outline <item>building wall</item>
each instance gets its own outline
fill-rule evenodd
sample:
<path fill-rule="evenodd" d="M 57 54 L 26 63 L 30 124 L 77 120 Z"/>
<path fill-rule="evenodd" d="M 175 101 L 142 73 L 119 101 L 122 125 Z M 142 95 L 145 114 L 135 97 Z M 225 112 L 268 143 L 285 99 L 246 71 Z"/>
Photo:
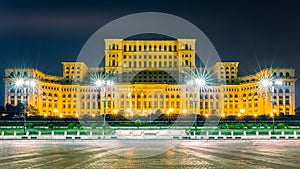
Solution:
<path fill-rule="evenodd" d="M 192 76 L 186 75 L 197 70 L 204 70 L 195 67 L 195 39 L 163 40 L 139 40 L 105 39 L 105 68 L 90 68 L 82 62 L 62 62 L 63 68 L 63 77 L 53 76 L 45 74 L 36 69 L 30 68 L 6 68 L 5 73 L 5 103 L 15 105 L 25 99 L 23 91 L 14 86 L 15 80 L 19 78 L 31 78 L 36 79 L 38 86 L 27 91 L 28 103 L 38 108 L 41 116 L 71 116 L 76 117 L 88 114 L 92 116 L 106 112 L 110 114 L 119 113 L 129 116 L 138 114 L 146 116 L 155 113 L 193 114 L 227 116 L 248 116 L 271 115 L 272 112 L 276 114 L 294 115 L 295 105 L 295 73 L 293 68 L 268 68 L 249 76 L 238 77 L 238 62 L 218 62 L 211 68 L 207 68 L 210 74 L 214 74 L 213 82 L 202 88 L 197 88 L 186 83 Z M 115 77 L 115 84 L 110 86 L 102 87 L 95 86 L 93 80 L 100 76 L 94 74 L 108 74 Z M 262 88 L 260 81 L 265 78 L 283 81 L 283 85 L 267 89 Z M 273 109 L 271 103 L 272 97 L 275 101 Z"/>

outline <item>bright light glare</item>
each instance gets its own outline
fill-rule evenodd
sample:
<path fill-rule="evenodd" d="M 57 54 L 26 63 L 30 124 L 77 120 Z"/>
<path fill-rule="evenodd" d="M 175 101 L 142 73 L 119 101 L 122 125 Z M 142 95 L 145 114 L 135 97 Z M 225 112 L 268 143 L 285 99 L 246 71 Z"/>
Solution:
<path fill-rule="evenodd" d="M 240 109 L 241 114 L 242 113 L 245 113 L 245 109 Z"/>
<path fill-rule="evenodd" d="M 183 113 L 187 113 L 187 110 L 185 109 L 182 110 Z"/>
<path fill-rule="evenodd" d="M 36 85 L 36 84 L 35 80 L 30 80 L 29 84 L 31 87 L 35 87 Z"/>
<path fill-rule="evenodd" d="M 98 80 L 95 82 L 96 86 L 102 86 L 102 81 L 100 80 Z"/>
<path fill-rule="evenodd" d="M 24 84 L 24 80 L 22 79 L 18 79 L 15 84 L 17 85 L 15 86 L 19 86 L 18 87 Z"/>
<path fill-rule="evenodd" d="M 198 86 L 202 87 L 206 85 L 206 83 L 204 79 L 202 78 L 197 78 L 196 80 L 195 78 L 195 82 Z"/>
<path fill-rule="evenodd" d="M 268 79 L 264 79 L 261 81 L 261 85 L 264 87 L 268 87 L 272 85 L 272 82 Z"/>
<path fill-rule="evenodd" d="M 113 109 L 114 114 L 117 114 L 118 112 L 119 111 L 115 109 L 114 111 Z"/>
<path fill-rule="evenodd" d="M 283 82 L 280 80 L 276 80 L 275 83 L 277 85 L 283 85 Z"/>

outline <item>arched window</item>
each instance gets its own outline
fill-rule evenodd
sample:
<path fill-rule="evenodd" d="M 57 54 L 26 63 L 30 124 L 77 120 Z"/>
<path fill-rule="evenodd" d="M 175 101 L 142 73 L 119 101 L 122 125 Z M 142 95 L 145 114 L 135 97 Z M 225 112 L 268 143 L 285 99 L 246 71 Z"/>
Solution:
<path fill-rule="evenodd" d="M 246 97 L 246 94 L 243 94 L 243 97 Z"/>
<path fill-rule="evenodd" d="M 289 72 L 286 72 L 286 77 L 290 77 L 290 76 Z"/>
<path fill-rule="evenodd" d="M 253 95 L 251 94 L 250 92 L 248 95 L 249 97 Z"/>
<path fill-rule="evenodd" d="M 285 93 L 289 93 L 289 89 L 287 89 L 286 88 Z"/>
<path fill-rule="evenodd" d="M 66 97 L 64 93 L 62 96 L 62 98 L 65 98 Z"/>
<path fill-rule="evenodd" d="M 90 99 L 90 95 L 88 93 L 86 96 L 87 99 Z"/>
<path fill-rule="evenodd" d="M 237 98 L 238 98 L 238 95 L 236 93 L 234 97 Z"/>
<path fill-rule="evenodd" d="M 232 98 L 234 96 L 231 94 L 229 94 L 229 98 Z"/>
<path fill-rule="evenodd" d="M 14 77 L 14 72 L 11 72 L 10 75 L 10 77 Z"/>
<path fill-rule="evenodd" d="M 177 95 L 176 98 L 180 98 L 180 95 Z"/>
<path fill-rule="evenodd" d="M 68 98 L 71 98 L 71 94 L 68 94 Z"/>
<path fill-rule="evenodd" d="M 275 72 L 273 72 L 273 77 L 277 77 L 277 73 Z"/>
<path fill-rule="evenodd" d="M 208 99 L 208 94 L 206 94 L 205 97 L 205 99 Z"/>
<path fill-rule="evenodd" d="M 210 95 L 210 99 L 214 99 L 214 96 L 212 95 Z"/>
<path fill-rule="evenodd" d="M 284 77 L 282 72 L 281 71 L 279 76 L 282 77 L 280 78 Z"/>
<path fill-rule="evenodd" d="M 174 98 L 174 95 L 171 95 L 171 98 Z"/>
<path fill-rule="evenodd" d="M 81 99 L 85 99 L 85 97 L 83 93 L 81 96 Z"/>
<path fill-rule="evenodd" d="M 128 46 L 124 45 L 124 51 L 127 51 L 127 47 Z"/>
<path fill-rule="evenodd" d="M 177 47 L 178 46 L 174 45 L 174 51 L 177 51 Z"/>
<path fill-rule="evenodd" d="M 216 98 L 217 99 L 219 99 L 219 95 L 217 93 Z"/>
<path fill-rule="evenodd" d="M 95 99 L 96 97 L 96 95 L 94 93 L 92 96 L 92 99 Z"/>
<path fill-rule="evenodd" d="M 172 46 L 170 44 L 169 49 L 169 51 L 172 51 Z"/>
<path fill-rule="evenodd" d="M 52 97 L 52 94 L 50 93 L 47 95 L 50 97 Z"/>
<path fill-rule="evenodd" d="M 28 77 L 28 73 L 26 72 L 24 72 L 24 77 Z"/>
<path fill-rule="evenodd" d="M 279 93 L 283 93 L 283 90 L 281 89 L 279 89 Z"/>

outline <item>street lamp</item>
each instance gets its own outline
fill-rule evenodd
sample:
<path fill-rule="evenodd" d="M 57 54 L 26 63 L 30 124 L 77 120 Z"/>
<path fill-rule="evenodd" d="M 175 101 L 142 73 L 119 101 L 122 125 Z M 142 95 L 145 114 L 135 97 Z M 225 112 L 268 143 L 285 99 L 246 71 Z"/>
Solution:
<path fill-rule="evenodd" d="M 274 100 L 275 87 L 278 87 L 283 85 L 283 81 L 282 80 L 274 79 L 276 80 L 267 79 L 263 79 L 261 82 L 261 86 L 269 91 L 270 87 L 271 88 L 271 92 L 272 96 L 270 97 L 272 97 L 270 101 L 272 105 L 272 110 L 270 114 L 271 118 L 272 116 L 272 122 L 273 124 L 272 129 L 274 135 L 275 132 L 275 118 L 274 120 L 276 111 L 274 108 L 274 105 L 276 101 L 277 100 Z"/>
<path fill-rule="evenodd" d="M 16 88 L 20 88 L 22 90 L 21 94 L 23 94 L 24 111 L 24 127 L 23 125 L 24 131 L 24 135 L 26 135 L 26 110 L 28 99 L 27 100 L 28 94 L 29 89 L 33 89 L 36 85 L 36 83 L 35 79 L 27 78 L 25 79 L 17 79 L 15 82 L 15 86 Z"/>
<path fill-rule="evenodd" d="M 201 94 L 200 90 L 202 90 L 200 89 L 206 86 L 206 82 L 204 78 L 196 78 L 192 80 L 188 83 L 191 85 L 195 87 L 194 98 L 194 105 L 195 121 L 195 129 L 197 133 L 197 120 L 198 122 L 196 109 L 197 108 L 197 104 L 198 100 L 196 100 L 197 92 L 199 92 L 199 96 Z"/>
<path fill-rule="evenodd" d="M 103 87 L 104 95 L 104 101 L 103 99 L 104 106 L 103 127 L 103 135 L 105 135 L 106 119 L 106 102 L 107 102 L 106 98 L 106 94 L 107 86 L 111 86 L 113 85 L 113 81 L 108 80 L 104 80 L 98 79 L 100 80 L 96 80 L 95 85 L 100 88 L 99 93 L 101 97 L 101 90 Z"/>

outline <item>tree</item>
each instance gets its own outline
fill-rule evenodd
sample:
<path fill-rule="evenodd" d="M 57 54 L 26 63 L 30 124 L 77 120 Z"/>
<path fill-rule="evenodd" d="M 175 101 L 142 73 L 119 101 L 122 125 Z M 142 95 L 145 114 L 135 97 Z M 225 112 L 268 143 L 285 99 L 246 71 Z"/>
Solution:
<path fill-rule="evenodd" d="M 286 125 L 282 123 L 278 123 L 280 124 L 277 124 L 277 128 L 279 129 L 283 129 L 285 126 Z"/>
<path fill-rule="evenodd" d="M 138 127 L 138 130 L 141 125 L 141 122 L 138 118 L 135 122 L 135 126 Z"/>
<path fill-rule="evenodd" d="M 73 124 L 75 123 L 69 123 L 68 125 L 68 129 L 73 129 L 75 125 Z"/>
<path fill-rule="evenodd" d="M 48 125 L 48 127 L 49 129 L 53 129 L 54 125 L 52 123 Z"/>
<path fill-rule="evenodd" d="M 97 127 L 96 123 L 92 123 L 91 126 L 92 129 L 96 129 L 96 125 Z"/>

